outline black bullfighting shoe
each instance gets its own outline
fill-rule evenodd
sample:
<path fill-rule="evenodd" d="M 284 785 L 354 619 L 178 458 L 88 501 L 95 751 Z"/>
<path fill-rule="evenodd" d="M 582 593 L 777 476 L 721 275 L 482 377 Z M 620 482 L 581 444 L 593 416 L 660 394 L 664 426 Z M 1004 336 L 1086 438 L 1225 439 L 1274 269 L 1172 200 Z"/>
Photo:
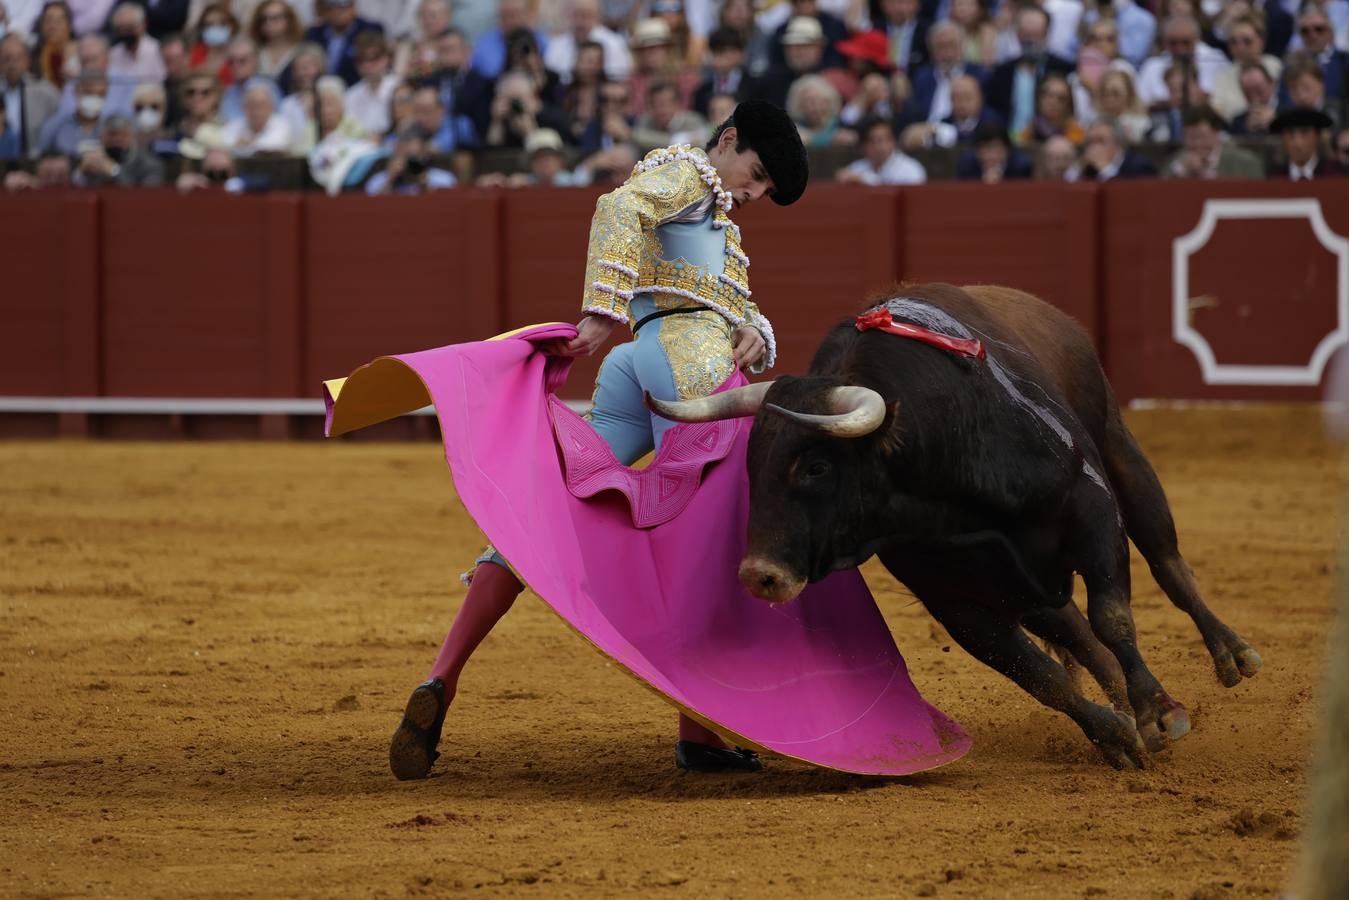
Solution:
<path fill-rule="evenodd" d="M 721 748 L 690 741 L 679 741 L 676 745 L 676 766 L 682 770 L 704 772 L 723 772 L 732 771 L 755 772 L 762 770 L 763 764 L 758 755 L 753 751 L 741 748 Z"/>
<path fill-rule="evenodd" d="M 425 779 L 438 756 L 437 747 L 448 707 L 445 701 L 445 683 L 436 677 L 418 686 L 412 693 L 406 706 L 404 715 L 391 739 L 389 754 L 390 767 L 395 777 L 400 780 Z"/>

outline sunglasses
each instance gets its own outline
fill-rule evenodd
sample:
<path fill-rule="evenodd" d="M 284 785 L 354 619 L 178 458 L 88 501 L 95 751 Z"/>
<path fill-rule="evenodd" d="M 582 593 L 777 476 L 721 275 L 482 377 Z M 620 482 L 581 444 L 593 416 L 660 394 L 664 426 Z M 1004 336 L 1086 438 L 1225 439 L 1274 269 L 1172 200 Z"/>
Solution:
<path fill-rule="evenodd" d="M 144 110 L 150 109 L 148 110 L 162 111 L 163 109 L 162 105 L 156 104 L 136 104 L 134 107 L 134 111 L 138 113 Z"/>
<path fill-rule="evenodd" d="M 1326 33 L 1330 31 L 1329 25 L 1314 25 L 1312 26 L 1303 26 L 1298 29 L 1301 34 L 1315 34 Z"/>

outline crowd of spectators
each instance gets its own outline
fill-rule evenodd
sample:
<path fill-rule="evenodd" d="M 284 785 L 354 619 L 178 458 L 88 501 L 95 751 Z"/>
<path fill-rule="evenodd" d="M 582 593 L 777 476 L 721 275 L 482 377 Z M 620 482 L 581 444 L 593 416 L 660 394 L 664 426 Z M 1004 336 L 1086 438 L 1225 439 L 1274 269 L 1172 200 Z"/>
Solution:
<path fill-rule="evenodd" d="M 1349 171 L 1349 0 L 78 0 L 0 0 L 0 160 L 6 188 L 177 184 L 180 189 L 264 190 L 266 171 L 244 171 L 243 159 L 302 159 L 310 182 L 330 192 L 419 193 L 463 184 L 568 186 L 621 181 L 644 152 L 674 143 L 701 144 L 741 99 L 762 98 L 786 107 L 810 150 L 848 155 L 835 179 L 861 185 L 922 183 L 929 177 L 922 160 L 942 151 L 955 156 L 955 176 L 991 183 L 1009 179 L 1094 180 L 1147 176 L 1320 178 Z M 1270 134 L 1278 152 L 1264 157 L 1248 148 Z M 488 172 L 476 163 L 490 156 L 514 163 Z"/>

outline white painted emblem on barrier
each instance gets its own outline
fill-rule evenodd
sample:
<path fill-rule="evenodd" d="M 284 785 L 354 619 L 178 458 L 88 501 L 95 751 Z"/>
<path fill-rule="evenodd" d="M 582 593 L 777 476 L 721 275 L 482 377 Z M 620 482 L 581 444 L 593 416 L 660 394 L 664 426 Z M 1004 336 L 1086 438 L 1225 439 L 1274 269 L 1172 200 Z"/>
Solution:
<path fill-rule="evenodd" d="M 1324 219 L 1319 200 L 1312 198 L 1279 199 L 1206 200 L 1197 228 L 1173 241 L 1173 338 L 1192 352 L 1200 363 L 1204 383 L 1214 385 L 1314 386 L 1320 383 L 1326 366 L 1335 351 L 1349 342 L 1349 241 L 1332 231 Z M 1336 299 L 1336 327 L 1319 342 L 1307 363 L 1301 366 L 1255 365 L 1227 365 L 1217 362 L 1213 349 L 1201 333 L 1192 327 L 1189 320 L 1189 256 L 1205 246 L 1221 219 L 1287 219 L 1306 218 L 1319 243 L 1337 258 Z"/>

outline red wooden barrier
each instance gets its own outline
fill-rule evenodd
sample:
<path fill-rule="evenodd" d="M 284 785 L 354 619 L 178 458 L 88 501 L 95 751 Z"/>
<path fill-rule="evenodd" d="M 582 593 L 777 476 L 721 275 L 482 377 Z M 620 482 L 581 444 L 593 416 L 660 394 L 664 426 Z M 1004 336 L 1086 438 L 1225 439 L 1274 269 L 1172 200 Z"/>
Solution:
<path fill-rule="evenodd" d="M 1318 182 L 1314 189 L 1283 183 L 1241 182 L 1160 182 L 1111 184 L 1103 191 L 1105 354 L 1108 372 L 1121 398 L 1147 397 L 1263 400 L 1320 399 L 1330 350 L 1349 335 L 1349 181 Z"/>
<path fill-rule="evenodd" d="M 1073 315 L 1094 336 L 1099 336 L 1097 190 L 1091 185 L 1012 183 L 996 186 L 954 183 L 937 183 L 903 191 L 901 203 L 901 225 L 897 252 L 901 276 L 907 281 L 945 281 L 957 284 L 991 283 L 1013 286 L 1036 295 Z"/>

